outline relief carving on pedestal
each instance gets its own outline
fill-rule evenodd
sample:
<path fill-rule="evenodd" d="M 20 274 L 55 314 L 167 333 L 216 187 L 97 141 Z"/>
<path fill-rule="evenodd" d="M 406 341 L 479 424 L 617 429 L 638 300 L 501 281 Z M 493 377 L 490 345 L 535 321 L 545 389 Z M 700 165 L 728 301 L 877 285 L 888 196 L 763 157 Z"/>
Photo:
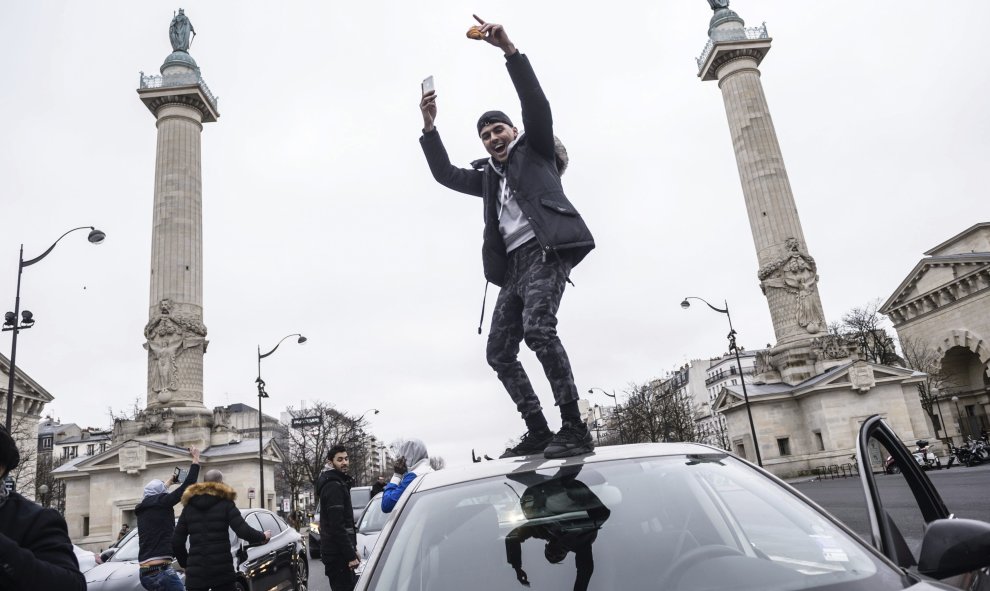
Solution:
<path fill-rule="evenodd" d="M 836 360 L 851 358 L 858 349 L 858 344 L 854 341 L 835 334 L 828 334 L 828 335 L 814 339 L 811 346 L 815 358 L 821 360 Z"/>
<path fill-rule="evenodd" d="M 174 303 L 169 299 L 163 299 L 159 305 L 159 314 L 150 320 L 143 331 L 147 340 L 143 345 L 151 354 L 155 361 L 152 365 L 151 389 L 158 394 L 158 401 L 165 404 L 171 400 L 171 391 L 178 390 L 178 373 L 177 358 L 187 349 L 202 346 L 204 353 L 208 342 L 205 338 L 208 329 L 197 319 L 173 314 Z"/>
<path fill-rule="evenodd" d="M 801 250 L 799 242 L 794 238 L 790 238 L 785 241 L 786 253 L 779 260 L 766 264 L 759 270 L 758 277 L 761 282 L 761 288 L 766 295 L 768 288 L 784 290 L 796 301 L 796 322 L 809 333 L 814 334 L 824 331 L 825 325 L 824 315 L 816 294 L 816 286 L 819 278 L 815 261 L 810 255 Z"/>

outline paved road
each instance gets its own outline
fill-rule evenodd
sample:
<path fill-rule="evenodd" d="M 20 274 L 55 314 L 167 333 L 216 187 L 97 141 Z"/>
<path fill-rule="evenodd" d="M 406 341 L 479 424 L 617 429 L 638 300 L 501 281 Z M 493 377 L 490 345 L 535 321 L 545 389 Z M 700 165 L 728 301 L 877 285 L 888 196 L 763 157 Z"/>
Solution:
<path fill-rule="evenodd" d="M 949 510 L 955 513 L 957 517 L 976 519 L 990 522 L 990 465 L 982 465 L 969 468 L 961 467 L 927 473 L 935 485 Z M 793 483 L 796 488 L 844 522 L 866 540 L 870 538 L 861 483 L 858 476 L 853 478 Z M 884 505 L 893 514 L 895 521 L 913 547 L 919 542 L 923 525 L 909 490 L 899 475 L 877 475 Z M 328 580 L 324 574 L 322 561 L 310 559 L 310 590 L 315 591 L 330 591 Z"/>

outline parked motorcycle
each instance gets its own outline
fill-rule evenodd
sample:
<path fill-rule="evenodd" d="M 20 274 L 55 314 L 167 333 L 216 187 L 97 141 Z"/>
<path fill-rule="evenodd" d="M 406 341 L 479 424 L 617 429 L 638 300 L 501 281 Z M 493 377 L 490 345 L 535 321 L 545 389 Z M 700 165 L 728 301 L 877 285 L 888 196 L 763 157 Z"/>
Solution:
<path fill-rule="evenodd" d="M 942 465 L 941 460 L 931 449 L 930 443 L 926 440 L 918 440 L 916 443 L 917 448 L 912 454 L 919 467 L 923 470 L 942 469 Z M 885 472 L 889 474 L 895 474 L 900 472 L 900 468 L 895 464 L 892 456 L 888 456 L 885 461 L 884 466 Z"/>
<path fill-rule="evenodd" d="M 986 461 L 987 457 L 985 453 L 977 449 L 970 440 L 966 445 L 958 447 L 949 442 L 949 449 L 952 456 L 950 460 L 949 467 L 956 461 L 960 464 L 970 467 Z"/>

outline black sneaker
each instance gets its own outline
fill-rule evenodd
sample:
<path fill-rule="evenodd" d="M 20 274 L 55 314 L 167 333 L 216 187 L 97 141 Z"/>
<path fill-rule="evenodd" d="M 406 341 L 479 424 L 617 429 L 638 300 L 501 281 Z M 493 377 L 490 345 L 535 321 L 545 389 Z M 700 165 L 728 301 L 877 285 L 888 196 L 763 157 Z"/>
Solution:
<path fill-rule="evenodd" d="M 522 437 L 519 443 L 515 447 L 507 448 L 500 458 L 506 458 L 533 455 L 543 453 L 547 446 L 554 437 L 554 433 L 548 429 L 544 431 L 528 431 Z"/>
<path fill-rule="evenodd" d="M 555 435 L 544 450 L 544 457 L 548 459 L 556 459 L 574 456 L 592 452 L 594 448 L 593 440 L 587 427 L 582 423 L 576 426 L 565 424 L 559 432 Z"/>

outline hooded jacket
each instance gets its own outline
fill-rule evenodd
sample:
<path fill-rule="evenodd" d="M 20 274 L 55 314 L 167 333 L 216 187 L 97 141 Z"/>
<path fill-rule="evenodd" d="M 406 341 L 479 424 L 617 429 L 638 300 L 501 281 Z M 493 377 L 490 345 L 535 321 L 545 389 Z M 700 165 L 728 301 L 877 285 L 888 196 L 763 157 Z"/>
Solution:
<path fill-rule="evenodd" d="M 322 471 L 317 481 L 316 492 L 320 500 L 320 541 L 321 559 L 326 564 L 349 562 L 359 557 L 356 548 L 356 532 L 350 495 L 350 489 L 353 484 L 353 478 L 335 469 Z"/>
<path fill-rule="evenodd" d="M 31 591 L 43 589 L 56 589 L 62 591 L 86 591 L 85 577 L 80 571 L 67 530 L 65 520 L 54 509 L 46 509 L 14 492 L 7 495 L 0 494 L 0 589 L 7 591 Z"/>
<path fill-rule="evenodd" d="M 264 534 L 248 525 L 235 505 L 236 493 L 229 485 L 216 482 L 205 482 L 191 485 L 182 496 L 183 510 L 176 525 L 172 541 L 172 550 L 180 565 L 186 569 L 186 586 L 192 588 L 206 588 L 233 584 L 236 578 L 234 568 L 228 529 L 233 529 L 237 536 L 247 541 L 252 545 L 259 545 L 266 541 Z M 189 540 L 189 551 L 185 550 L 187 536 Z"/>
<path fill-rule="evenodd" d="M 392 511 L 406 489 L 419 475 L 431 470 L 428 454 L 425 444 L 421 440 L 415 439 L 403 441 L 394 451 L 395 457 L 405 458 L 409 470 L 403 475 L 394 475 L 392 479 L 385 487 L 381 501 L 382 511 L 387 514 Z"/>
<path fill-rule="evenodd" d="M 174 506 L 179 503 L 184 493 L 190 485 L 194 484 L 198 478 L 200 466 L 193 463 L 186 478 L 176 490 L 160 494 L 153 494 L 146 496 L 134 509 L 140 534 L 139 539 L 139 562 L 143 562 L 156 557 L 167 557 L 172 556 L 172 540 L 175 524 L 175 515 Z"/>
<path fill-rule="evenodd" d="M 566 253 L 572 265 L 579 263 L 595 246 L 594 240 L 582 217 L 564 194 L 560 179 L 562 168 L 558 161 L 559 142 L 555 142 L 550 107 L 527 57 L 517 51 L 506 58 L 506 66 L 520 100 L 525 133 L 519 137 L 506 162 L 505 175 L 521 210 L 529 222 L 546 257 Z M 484 206 L 484 234 L 482 255 L 485 278 L 500 287 L 504 284 L 508 256 L 499 228 L 499 174 L 494 170 L 490 159 L 475 160 L 473 169 L 462 169 L 452 165 L 435 127 L 419 139 L 433 176 L 440 184 L 462 193 L 482 197 Z"/>

